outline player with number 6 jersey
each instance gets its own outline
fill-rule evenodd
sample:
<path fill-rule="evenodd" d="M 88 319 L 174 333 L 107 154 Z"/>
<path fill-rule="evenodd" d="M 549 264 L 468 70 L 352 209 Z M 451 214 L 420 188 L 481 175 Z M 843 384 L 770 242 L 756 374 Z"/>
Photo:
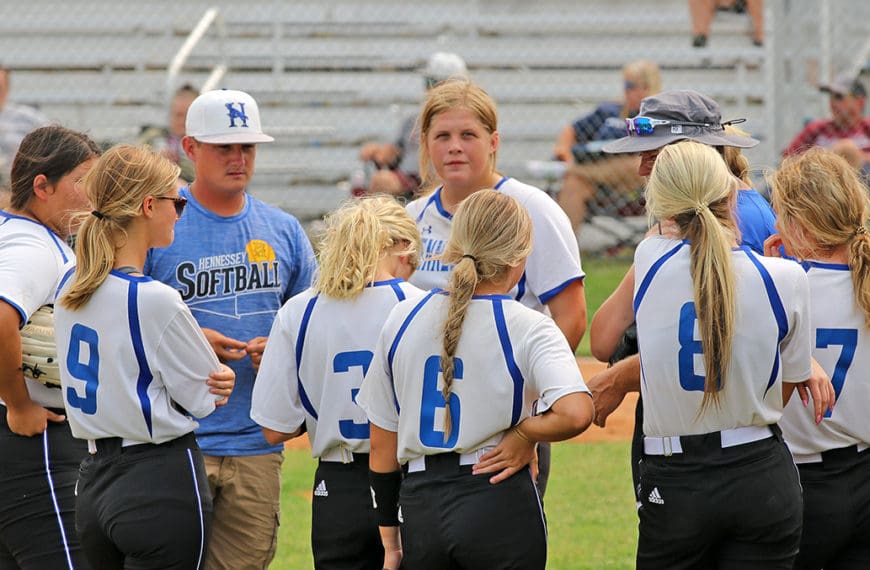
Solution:
<path fill-rule="evenodd" d="M 92 567 L 107 570 L 127 568 L 197 569 L 202 566 L 210 530 L 212 506 L 202 455 L 192 432 L 198 426 L 191 416 L 203 418 L 225 402 L 233 387 L 234 373 L 220 363 L 183 301 L 173 289 L 142 274 L 148 248 L 169 246 L 186 201 L 177 195 L 176 182 L 180 168 L 149 149 L 120 145 L 106 152 L 83 182 L 94 210 L 85 214 L 78 238 L 76 271 L 63 290 L 55 313 L 62 388 L 74 436 L 88 440 L 89 455 L 81 464 L 77 486 L 76 529 Z"/>
<path fill-rule="evenodd" d="M 379 570 L 384 566 L 384 556 L 368 486 L 369 426 L 365 413 L 354 401 L 368 367 L 384 320 L 398 302 L 422 295 L 422 291 L 404 281 L 417 265 L 420 237 L 413 220 L 396 200 L 384 194 L 348 202 L 327 217 L 325 233 L 319 248 L 319 273 L 313 287 L 291 298 L 277 313 L 253 391 L 251 418 L 262 426 L 265 437 L 272 445 L 308 431 L 313 456 L 319 459 L 314 481 L 312 507 L 312 548 L 315 567 L 321 570 L 357 568 Z"/>
<path fill-rule="evenodd" d="M 772 177 L 772 203 L 778 217 L 779 239 L 772 239 L 768 245 L 769 254 L 777 255 L 781 243 L 794 256 L 805 261 L 810 294 L 813 357 L 831 377 L 836 395 L 836 407 L 825 414 L 825 419 L 819 424 L 813 413 L 794 398 L 787 406 L 780 424 L 799 470 L 804 499 L 803 534 L 795 568 L 802 570 L 819 569 L 870 568 L 870 423 L 867 419 L 867 404 L 870 400 L 870 287 L 870 248 L 868 191 L 854 170 L 844 159 L 827 150 L 812 149 L 801 155 L 787 158 Z"/>
<path fill-rule="evenodd" d="M 745 247 L 737 248 L 737 231 L 732 212 L 736 181 L 715 149 L 690 140 L 664 146 L 656 160 L 645 193 L 651 218 L 675 223 L 682 240 L 653 234 L 641 242 L 635 251 L 635 307 L 641 367 L 641 386 L 644 405 L 644 452 L 638 497 L 640 522 L 637 561 L 638 569 L 723 568 L 791 569 L 801 533 L 801 493 L 796 471 L 777 425 L 784 403 L 797 383 L 805 382 L 812 374 L 809 350 L 809 298 L 806 277 L 797 263 L 761 257 Z"/>
<path fill-rule="evenodd" d="M 399 303 L 387 319 L 358 399 L 371 421 L 371 482 L 385 551 L 395 555 L 385 567 L 395 570 L 401 557 L 403 567 L 418 569 L 469 568 L 506 568 L 543 569 L 546 561 L 546 532 L 542 508 L 529 468 L 537 441 L 560 441 L 582 432 L 590 424 L 594 408 L 567 340 L 551 318 L 520 304 L 508 295 L 522 275 L 532 242 L 532 221 L 520 202 L 495 190 L 479 190 L 459 204 L 442 260 L 454 266 L 449 291 L 433 290 L 424 297 Z M 401 481 L 400 465 L 406 476 Z"/>

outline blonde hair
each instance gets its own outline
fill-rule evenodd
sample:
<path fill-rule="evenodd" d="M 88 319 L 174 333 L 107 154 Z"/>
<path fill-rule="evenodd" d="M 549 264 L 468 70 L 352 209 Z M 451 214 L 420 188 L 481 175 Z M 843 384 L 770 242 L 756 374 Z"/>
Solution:
<path fill-rule="evenodd" d="M 864 314 L 866 326 L 870 327 L 870 236 L 868 228 L 870 213 L 870 200 L 867 187 L 862 183 L 854 168 L 843 158 L 828 150 L 813 147 L 802 154 L 785 159 L 780 167 L 770 178 L 772 189 L 772 204 L 783 228 L 787 230 L 801 227 L 802 232 L 789 231 L 788 238 L 804 252 L 816 253 L 848 245 L 848 261 L 857 305 Z"/>
<path fill-rule="evenodd" d="M 416 269 L 421 243 L 420 235 L 414 221 L 406 211 L 394 198 L 383 194 L 350 200 L 328 215 L 325 220 L 326 228 L 318 246 L 319 256 L 319 273 L 313 287 L 316 291 L 336 299 L 353 299 L 360 295 L 366 287 L 374 281 L 379 262 L 383 257 L 391 255 L 407 255 L 410 264 Z"/>
<path fill-rule="evenodd" d="M 83 180 L 84 190 L 89 198 L 95 213 L 83 213 L 84 220 L 78 234 L 76 246 L 76 270 L 70 289 L 61 300 L 62 306 L 76 311 L 88 302 L 96 290 L 105 280 L 114 264 L 116 250 L 126 237 L 126 230 L 134 219 L 142 215 L 143 200 L 149 196 L 166 196 L 175 189 L 180 168 L 164 157 L 146 147 L 137 147 L 129 145 L 117 145 L 104 154 Z"/>
<path fill-rule="evenodd" d="M 742 148 L 730 146 L 723 146 L 722 155 L 729 169 L 733 175 L 749 186 L 753 185 L 749 175 L 750 165 L 748 160 L 742 152 Z M 724 129 L 726 133 L 740 136 L 749 137 L 749 133 L 731 125 L 726 125 Z"/>
<path fill-rule="evenodd" d="M 661 92 L 661 81 L 660 68 L 655 62 L 645 59 L 640 59 L 625 64 L 622 69 L 623 77 L 629 80 L 634 79 L 644 87 L 647 92 L 647 96 L 655 95 Z M 623 104 L 622 117 L 627 118 L 630 111 Z"/>
<path fill-rule="evenodd" d="M 424 192 L 433 189 L 439 182 L 433 168 L 427 145 L 427 137 L 435 117 L 442 113 L 455 109 L 466 109 L 474 115 L 488 133 L 492 134 L 497 131 L 497 111 L 495 101 L 481 88 L 468 80 L 460 79 L 452 79 L 440 83 L 428 91 L 420 116 L 420 133 L 421 139 L 419 161 L 419 170 L 422 182 L 421 186 Z M 496 152 L 492 153 L 490 160 L 491 171 L 495 172 Z"/>
<path fill-rule="evenodd" d="M 450 422 L 450 408 L 449 401 L 455 367 L 454 356 L 461 336 L 463 324 L 471 298 L 479 284 L 498 281 L 505 278 L 510 269 L 517 266 L 530 254 L 532 247 L 532 222 L 526 210 L 514 199 L 494 190 L 486 189 L 474 193 L 460 204 L 454 216 L 449 240 L 442 255 L 442 262 L 454 265 L 449 282 L 450 302 L 447 316 L 444 323 L 441 364 L 444 386 L 442 393 L 446 404 L 445 433 L 449 434 Z"/>
<path fill-rule="evenodd" d="M 683 236 L 690 241 L 690 271 L 693 282 L 695 307 L 702 343 L 706 374 L 703 398 L 699 414 L 705 410 L 711 401 L 718 404 L 719 393 L 730 363 L 735 315 L 735 279 L 732 269 L 731 248 L 737 234 L 731 210 L 737 184 L 718 152 L 712 147 L 691 141 L 683 141 L 663 148 L 656 159 L 646 189 L 647 208 L 652 219 L 673 219 L 678 225 Z"/>

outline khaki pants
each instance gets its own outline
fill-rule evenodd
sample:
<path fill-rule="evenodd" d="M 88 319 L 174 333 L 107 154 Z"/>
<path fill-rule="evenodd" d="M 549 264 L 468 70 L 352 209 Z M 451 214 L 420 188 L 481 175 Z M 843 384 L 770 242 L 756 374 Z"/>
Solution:
<path fill-rule="evenodd" d="M 205 566 L 205 570 L 265 570 L 275 556 L 280 513 L 281 466 L 283 461 L 283 453 L 270 453 L 265 455 L 245 456 L 205 456 L 205 465 L 214 505 L 212 529 Z"/>

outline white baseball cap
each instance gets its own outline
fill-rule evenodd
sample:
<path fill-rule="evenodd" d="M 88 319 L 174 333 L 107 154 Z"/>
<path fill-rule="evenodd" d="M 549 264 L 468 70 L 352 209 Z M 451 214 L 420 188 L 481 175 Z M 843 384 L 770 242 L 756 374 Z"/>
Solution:
<path fill-rule="evenodd" d="M 259 110 L 256 102 L 250 95 L 242 91 L 221 89 L 206 92 L 198 96 L 189 107 L 186 118 L 186 134 L 200 142 L 210 144 L 248 144 L 272 142 L 274 138 L 262 132 Z"/>
<path fill-rule="evenodd" d="M 468 71 L 465 61 L 458 55 L 454 53 L 440 52 L 436 52 L 431 55 L 422 74 L 436 82 L 454 78 L 468 78 Z"/>

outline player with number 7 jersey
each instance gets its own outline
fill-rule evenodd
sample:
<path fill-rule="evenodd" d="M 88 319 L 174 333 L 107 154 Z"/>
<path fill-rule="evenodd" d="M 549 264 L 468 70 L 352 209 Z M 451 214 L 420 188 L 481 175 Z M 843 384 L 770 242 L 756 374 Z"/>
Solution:
<path fill-rule="evenodd" d="M 780 424 L 799 471 L 804 499 L 803 532 L 795 569 L 870 568 L 870 422 L 867 417 L 867 405 L 870 400 L 870 238 L 868 227 L 870 199 L 855 170 L 842 158 L 829 151 L 813 149 L 799 156 L 787 158 L 772 177 L 772 204 L 778 216 L 779 240 L 792 255 L 805 260 L 810 296 L 813 357 L 831 378 L 836 396 L 836 405 L 819 424 L 813 413 L 798 401 L 789 401 Z"/>

